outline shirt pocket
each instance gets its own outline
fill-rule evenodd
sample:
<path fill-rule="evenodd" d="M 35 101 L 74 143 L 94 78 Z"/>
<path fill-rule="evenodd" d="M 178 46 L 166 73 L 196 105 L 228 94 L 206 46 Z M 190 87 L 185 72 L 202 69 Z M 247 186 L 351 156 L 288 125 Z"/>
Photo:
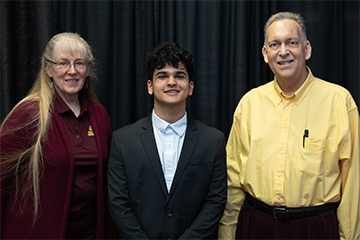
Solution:
<path fill-rule="evenodd" d="M 323 139 L 305 138 L 304 146 L 305 147 L 301 146 L 298 162 L 298 166 L 299 170 L 305 174 L 311 175 L 322 176 L 324 172 L 324 160 L 328 141 L 325 139 Z"/>

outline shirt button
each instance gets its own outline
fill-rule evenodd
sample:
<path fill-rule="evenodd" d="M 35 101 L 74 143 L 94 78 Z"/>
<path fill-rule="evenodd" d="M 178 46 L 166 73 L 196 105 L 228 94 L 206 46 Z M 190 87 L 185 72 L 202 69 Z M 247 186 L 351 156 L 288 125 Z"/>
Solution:
<path fill-rule="evenodd" d="M 170 167 L 172 165 L 170 163 L 166 166 Z"/>
<path fill-rule="evenodd" d="M 280 198 L 280 196 L 277 196 L 278 201 Z"/>
<path fill-rule="evenodd" d="M 283 132 L 287 131 L 285 130 L 287 129 L 282 129 Z"/>
<path fill-rule="evenodd" d="M 170 213 L 169 211 L 167 214 L 168 217 L 171 217 L 172 215 L 171 211 Z"/>
<path fill-rule="evenodd" d="M 283 151 L 281 149 L 280 154 L 283 154 Z"/>
<path fill-rule="evenodd" d="M 290 108 L 288 107 L 284 108 L 287 110 Z"/>
<path fill-rule="evenodd" d="M 278 174 L 279 178 L 281 175 L 279 172 Z"/>
<path fill-rule="evenodd" d="M 76 138 L 79 139 L 81 137 L 78 135 L 76 135 Z"/>

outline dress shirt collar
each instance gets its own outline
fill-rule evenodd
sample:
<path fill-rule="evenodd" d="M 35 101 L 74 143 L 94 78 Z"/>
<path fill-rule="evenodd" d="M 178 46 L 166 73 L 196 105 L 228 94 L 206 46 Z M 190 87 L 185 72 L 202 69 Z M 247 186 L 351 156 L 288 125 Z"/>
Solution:
<path fill-rule="evenodd" d="M 171 127 L 178 136 L 181 137 L 183 136 L 186 130 L 187 124 L 187 113 L 185 112 L 184 116 L 176 122 L 172 124 L 169 123 L 157 116 L 153 109 L 152 116 L 152 120 L 154 125 L 160 132 L 165 133 L 165 130 L 169 127 Z"/>
<path fill-rule="evenodd" d="M 308 70 L 308 75 L 305 81 L 302 85 L 294 94 L 290 96 L 286 96 L 278 84 L 275 76 L 274 82 L 274 86 L 276 93 L 276 98 L 277 104 L 280 104 L 283 100 L 287 98 L 291 98 L 295 96 L 295 100 L 296 106 L 299 106 L 309 90 L 313 84 L 314 80 L 314 77 L 309 67 L 306 66 L 307 72 Z"/>

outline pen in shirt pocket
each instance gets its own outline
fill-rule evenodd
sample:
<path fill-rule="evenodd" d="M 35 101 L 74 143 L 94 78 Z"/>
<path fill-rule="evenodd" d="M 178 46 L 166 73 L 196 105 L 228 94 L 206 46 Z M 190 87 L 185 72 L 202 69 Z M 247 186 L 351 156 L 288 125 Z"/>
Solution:
<path fill-rule="evenodd" d="M 305 129 L 303 137 L 303 149 L 305 146 L 305 137 L 306 139 L 309 135 L 309 133 L 308 129 Z"/>

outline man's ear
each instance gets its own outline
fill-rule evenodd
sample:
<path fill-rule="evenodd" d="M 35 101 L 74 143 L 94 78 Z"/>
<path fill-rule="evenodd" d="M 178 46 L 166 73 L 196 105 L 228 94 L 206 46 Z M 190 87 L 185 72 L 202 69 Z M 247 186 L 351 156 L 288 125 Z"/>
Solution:
<path fill-rule="evenodd" d="M 189 94 L 187 95 L 191 96 L 193 93 L 194 87 L 194 83 L 192 80 L 189 84 Z"/>
<path fill-rule="evenodd" d="M 310 59 L 312 51 L 312 49 L 311 45 L 309 41 L 307 41 L 305 45 L 305 59 L 308 60 Z"/>
<path fill-rule="evenodd" d="M 148 80 L 147 83 L 148 92 L 151 96 L 153 93 L 153 84 L 151 80 Z"/>
<path fill-rule="evenodd" d="M 262 51 L 262 52 L 264 59 L 265 63 L 268 63 L 268 59 L 267 50 L 265 46 L 263 46 Z"/>

